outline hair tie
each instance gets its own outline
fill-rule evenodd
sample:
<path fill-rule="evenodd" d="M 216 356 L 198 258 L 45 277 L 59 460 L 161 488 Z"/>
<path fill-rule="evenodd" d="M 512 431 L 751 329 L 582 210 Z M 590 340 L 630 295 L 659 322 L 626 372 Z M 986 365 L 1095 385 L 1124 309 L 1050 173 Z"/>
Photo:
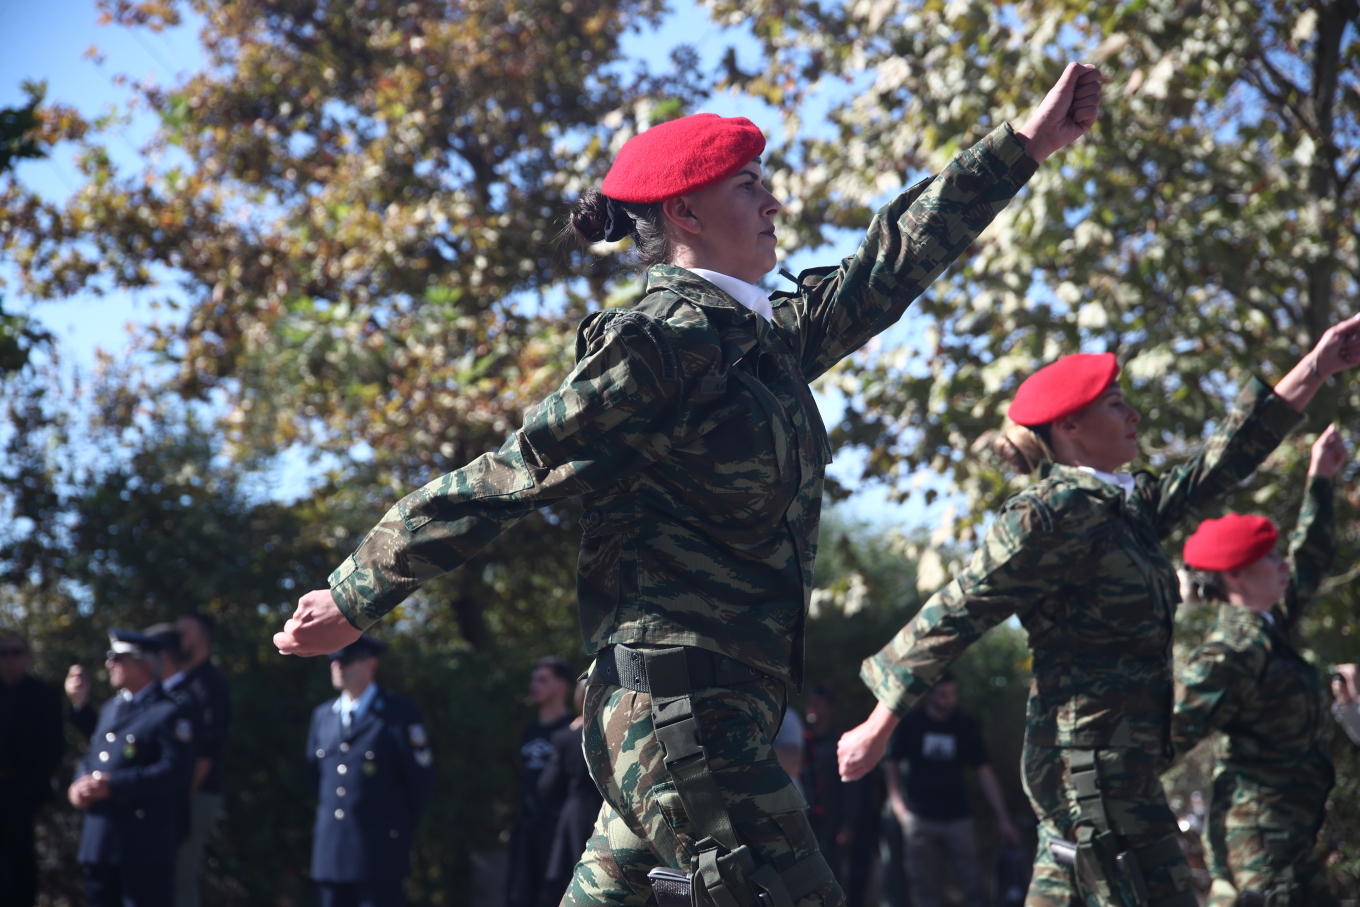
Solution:
<path fill-rule="evenodd" d="M 634 221 L 621 204 L 611 197 L 606 196 L 607 204 L 607 213 L 605 229 L 605 242 L 617 242 L 631 235 L 634 230 Z"/>

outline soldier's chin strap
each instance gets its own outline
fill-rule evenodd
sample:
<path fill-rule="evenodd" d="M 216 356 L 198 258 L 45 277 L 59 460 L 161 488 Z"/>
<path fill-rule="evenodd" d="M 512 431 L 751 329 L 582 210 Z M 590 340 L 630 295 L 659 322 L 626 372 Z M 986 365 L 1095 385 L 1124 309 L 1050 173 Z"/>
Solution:
<path fill-rule="evenodd" d="M 1150 897 L 1143 872 L 1172 862 L 1181 857 L 1179 845 L 1173 836 L 1142 848 L 1129 848 L 1109 819 L 1096 752 L 1092 749 L 1070 749 L 1069 763 L 1072 783 L 1080 813 L 1077 830 L 1074 867 L 1079 887 L 1098 896 L 1102 903 L 1122 903 L 1127 907 L 1196 907 L 1199 901 L 1193 891 L 1184 891 L 1156 899 Z"/>
<path fill-rule="evenodd" d="M 718 907 L 745 907 L 754 903 L 767 907 L 793 907 L 794 902 L 835 878 L 821 853 L 817 851 L 782 872 L 767 864 L 757 862 L 751 849 L 739 841 L 722 795 L 708 763 L 695 710 L 686 647 L 643 650 L 646 680 L 651 696 L 651 714 L 655 736 L 664 750 L 664 762 L 699 839 L 692 895 L 694 904 L 712 903 Z"/>

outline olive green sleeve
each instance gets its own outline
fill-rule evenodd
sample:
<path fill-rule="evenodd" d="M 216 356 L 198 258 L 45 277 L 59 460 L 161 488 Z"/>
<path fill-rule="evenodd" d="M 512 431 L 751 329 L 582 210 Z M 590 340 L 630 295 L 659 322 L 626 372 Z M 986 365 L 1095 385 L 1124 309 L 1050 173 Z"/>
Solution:
<path fill-rule="evenodd" d="M 1237 487 L 1253 473 L 1303 417 L 1258 378 L 1253 377 L 1238 399 L 1233 409 L 1221 422 L 1200 451 L 1188 461 L 1169 470 L 1155 482 L 1140 486 L 1136 494 L 1151 497 L 1154 526 L 1160 538 L 1166 538 L 1182 520 Z"/>
<path fill-rule="evenodd" d="M 328 580 L 340 610 L 355 627 L 367 629 L 426 581 L 459 567 L 499 535 L 538 507 L 608 486 L 664 456 L 669 451 L 684 396 L 683 365 L 655 321 L 640 313 L 609 313 L 609 318 L 583 322 L 582 359 L 560 387 L 526 414 L 523 425 L 499 448 L 407 495 L 393 506 Z"/>
<path fill-rule="evenodd" d="M 983 541 L 963 571 L 954 580 L 935 594 L 883 649 L 862 663 L 861 676 L 879 701 L 898 714 L 904 714 L 934 683 L 944 669 L 988 630 L 1041 600 L 1055 584 L 1059 584 L 1082 547 L 1083 527 L 1069 515 L 1066 519 L 1048 503 L 1034 495 L 1024 493 L 1014 498 L 990 526 Z"/>
<path fill-rule="evenodd" d="M 1205 643 L 1195 650 L 1179 679 L 1182 687 L 1177 698 L 1172 718 L 1172 743 L 1179 758 L 1215 730 L 1222 730 L 1240 710 L 1244 697 L 1249 695 L 1264 656 L 1254 652 L 1241 652 L 1220 641 Z"/>
<path fill-rule="evenodd" d="M 776 294 L 771 298 L 788 302 L 776 306 L 776 323 L 795 334 L 804 378 L 811 381 L 901 318 L 908 306 L 966 250 L 1036 171 L 1037 165 L 1009 125 L 1002 125 L 972 146 L 959 152 L 940 174 L 913 185 L 882 208 L 873 219 L 855 254 L 833 267 L 809 269 L 800 274 L 798 294 Z"/>
<path fill-rule="evenodd" d="M 1319 588 L 1332 566 L 1337 550 L 1332 480 L 1321 476 L 1310 476 L 1296 526 L 1291 535 L 1287 558 L 1290 566 L 1290 580 L 1282 603 L 1277 606 L 1276 612 L 1284 631 L 1288 633 Z"/>

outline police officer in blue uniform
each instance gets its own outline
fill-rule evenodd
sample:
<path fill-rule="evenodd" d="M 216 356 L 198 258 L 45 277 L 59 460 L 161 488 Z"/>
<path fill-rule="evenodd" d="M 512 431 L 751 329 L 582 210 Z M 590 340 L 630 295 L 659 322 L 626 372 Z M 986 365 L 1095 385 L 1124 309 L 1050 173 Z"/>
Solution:
<path fill-rule="evenodd" d="M 342 695 L 314 709 L 307 747 L 309 775 L 318 795 L 312 862 L 320 907 L 403 907 L 406 903 L 401 881 L 410 870 L 409 855 L 414 829 L 432 793 L 435 777 L 432 753 L 420 710 L 409 699 L 380 689 L 373 681 L 383 644 L 366 635 L 330 656 L 331 681 Z"/>
<path fill-rule="evenodd" d="M 87 752 L 68 791 L 69 802 L 86 813 L 78 853 L 90 907 L 171 907 L 173 900 L 173 868 L 179 837 L 179 816 L 187 795 L 193 760 L 193 724 L 180 705 L 166 695 L 158 681 L 160 638 L 143 633 L 113 628 L 106 665 L 111 683 L 120 692 L 103 705 Z"/>

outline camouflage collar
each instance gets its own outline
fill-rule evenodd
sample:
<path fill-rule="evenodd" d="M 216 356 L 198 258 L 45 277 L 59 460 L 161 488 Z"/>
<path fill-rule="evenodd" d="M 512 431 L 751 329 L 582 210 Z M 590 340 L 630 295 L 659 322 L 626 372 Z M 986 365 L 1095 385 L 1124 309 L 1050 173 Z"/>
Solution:
<path fill-rule="evenodd" d="M 1270 632 L 1266 616 L 1243 606 L 1218 601 L 1219 608 L 1218 621 L 1225 626 L 1231 625 L 1243 629 L 1259 630 L 1264 633 Z"/>
<path fill-rule="evenodd" d="M 685 268 L 665 263 L 649 267 L 646 277 L 646 293 L 658 290 L 668 290 L 701 307 L 708 309 L 715 308 L 723 310 L 737 317 L 749 317 L 759 320 L 763 320 L 759 315 L 742 305 L 715 285 Z"/>
<path fill-rule="evenodd" d="M 1053 478 L 1074 485 L 1095 496 L 1116 501 L 1122 506 L 1125 502 L 1123 490 L 1102 480 L 1090 472 L 1061 464 L 1045 463 L 1040 468 L 1039 479 Z"/>

